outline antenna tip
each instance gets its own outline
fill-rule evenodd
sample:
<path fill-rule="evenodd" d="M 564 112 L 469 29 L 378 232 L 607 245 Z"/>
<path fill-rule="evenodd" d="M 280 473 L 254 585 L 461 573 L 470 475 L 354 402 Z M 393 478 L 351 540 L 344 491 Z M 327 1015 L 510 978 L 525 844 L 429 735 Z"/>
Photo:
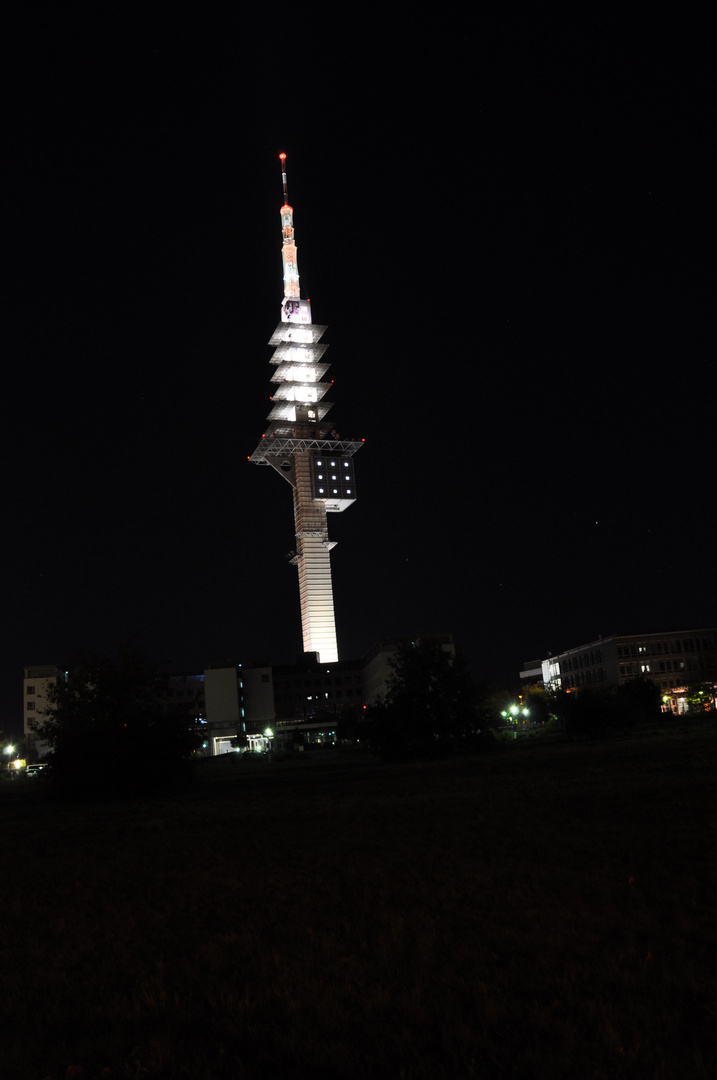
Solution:
<path fill-rule="evenodd" d="M 286 154 L 282 152 L 279 155 L 280 160 L 282 161 L 286 160 Z"/>

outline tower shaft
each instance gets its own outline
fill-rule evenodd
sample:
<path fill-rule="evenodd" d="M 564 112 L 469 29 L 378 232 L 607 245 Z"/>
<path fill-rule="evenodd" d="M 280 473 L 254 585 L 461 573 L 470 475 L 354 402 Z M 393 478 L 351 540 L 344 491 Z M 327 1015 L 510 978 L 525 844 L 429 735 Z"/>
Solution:
<path fill-rule="evenodd" d="M 311 451 L 305 451 L 294 455 L 295 483 L 293 495 L 296 544 L 296 554 L 293 560 L 298 570 L 303 642 L 304 652 L 317 652 L 322 663 L 338 662 L 338 654 L 330 560 L 330 550 L 334 545 L 329 541 L 326 504 L 313 497 Z"/>

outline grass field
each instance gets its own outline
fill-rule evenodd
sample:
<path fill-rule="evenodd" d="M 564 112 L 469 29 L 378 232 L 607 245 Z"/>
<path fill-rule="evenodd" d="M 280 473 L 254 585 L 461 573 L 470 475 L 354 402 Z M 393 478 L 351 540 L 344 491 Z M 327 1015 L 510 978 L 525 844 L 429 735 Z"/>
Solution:
<path fill-rule="evenodd" d="M 203 765 L 191 790 L 151 800 L 77 805 L 56 804 L 36 781 L 3 785 L 2 980 L 3 1023 L 0 1074 L 16 1080 L 179 1078 L 451 1078 L 704 1078 L 717 1076 L 716 729 L 703 723 L 692 730 L 588 744 L 536 740 L 472 760 L 387 766 L 355 754 L 317 754 L 285 765 L 223 759 Z"/>

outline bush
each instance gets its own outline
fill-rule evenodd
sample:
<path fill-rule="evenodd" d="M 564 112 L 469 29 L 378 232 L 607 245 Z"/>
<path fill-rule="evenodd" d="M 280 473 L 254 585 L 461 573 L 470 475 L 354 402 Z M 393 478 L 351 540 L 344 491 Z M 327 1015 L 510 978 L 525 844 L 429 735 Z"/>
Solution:
<path fill-rule="evenodd" d="M 557 694 L 552 701 L 553 710 L 564 730 L 573 735 L 597 736 L 619 731 L 624 731 L 659 720 L 662 716 L 660 691 L 656 684 L 644 679 L 636 679 L 618 686 L 605 689 L 585 688 Z"/>

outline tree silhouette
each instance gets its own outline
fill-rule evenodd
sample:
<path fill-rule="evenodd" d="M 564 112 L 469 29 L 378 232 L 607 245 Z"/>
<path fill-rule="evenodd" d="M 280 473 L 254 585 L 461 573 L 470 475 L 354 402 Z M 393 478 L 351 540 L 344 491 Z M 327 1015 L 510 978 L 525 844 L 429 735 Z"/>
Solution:
<path fill-rule="evenodd" d="M 166 681 L 140 652 L 121 645 L 114 659 L 87 652 L 77 653 L 65 677 L 60 679 L 48 690 L 48 704 L 38 726 L 38 734 L 51 745 L 51 777 L 56 786 L 76 792 L 122 791 L 157 785 L 186 773 L 186 764 L 197 744 L 189 715 L 166 703 Z"/>
<path fill-rule="evenodd" d="M 387 757 L 419 756 L 430 757 L 477 749 L 489 734 L 481 713 L 479 693 L 460 657 L 453 657 L 431 638 L 400 646 L 391 661 L 393 670 L 389 680 L 385 701 L 373 711 L 374 736 L 372 741 Z"/>

